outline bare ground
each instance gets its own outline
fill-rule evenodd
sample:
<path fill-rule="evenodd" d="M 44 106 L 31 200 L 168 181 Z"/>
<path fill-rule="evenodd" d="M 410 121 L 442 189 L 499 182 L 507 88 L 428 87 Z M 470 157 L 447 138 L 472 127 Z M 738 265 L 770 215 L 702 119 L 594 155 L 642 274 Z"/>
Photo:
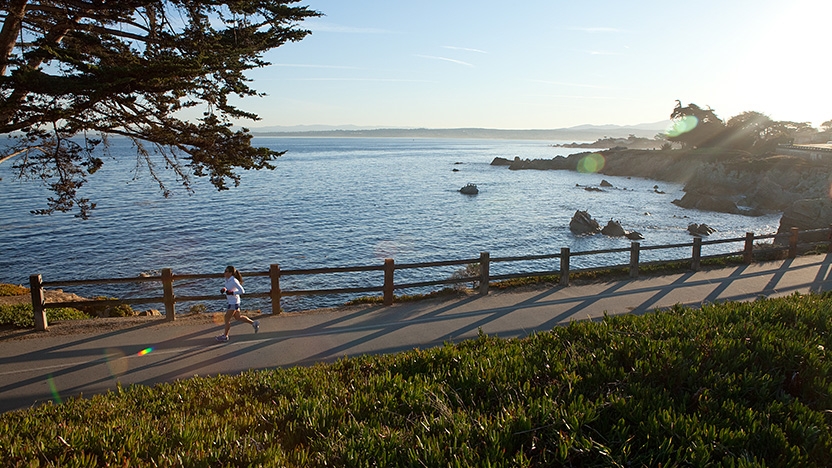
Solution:
<path fill-rule="evenodd" d="M 164 316 L 142 316 L 99 318 L 84 320 L 65 320 L 49 322 L 47 332 L 38 332 L 32 329 L 22 329 L 9 325 L 0 325 L 0 341 L 5 340 L 28 339 L 47 336 L 95 334 L 129 328 L 148 323 L 157 323 L 162 326 L 174 326 L 184 324 L 203 323 L 207 324 L 216 323 L 223 323 L 222 312 L 214 313 L 192 314 L 186 315 L 178 314 L 174 322 L 168 322 Z M 44 290 L 46 303 L 55 302 L 79 301 L 87 299 L 72 293 L 66 293 L 59 289 L 57 290 Z M 10 305 L 25 304 L 31 302 L 31 298 L 28 294 L 15 296 L 0 296 L 0 305 Z M 252 317 L 260 316 L 260 311 L 245 311 L 245 313 Z"/>
<path fill-rule="evenodd" d="M 97 318 L 78 320 L 62 320 L 49 322 L 47 331 L 39 332 L 32 329 L 22 329 L 9 325 L 0 325 L 0 342 L 10 340 L 34 339 L 44 337 L 70 335 L 98 334 L 127 329 L 150 323 L 160 326 L 175 326 L 193 324 L 222 325 L 224 321 L 224 311 L 210 313 L 177 314 L 175 321 L 167 321 L 165 315 Z M 73 293 L 66 293 L 61 290 L 45 290 L 45 299 L 47 303 L 52 302 L 78 301 L 86 299 Z M 29 294 L 14 296 L 0 296 L 0 305 L 9 305 L 24 304 L 31 301 Z M 333 308 L 325 308 L 301 312 L 297 313 L 321 313 L 335 310 L 344 311 L 351 311 L 371 307 L 371 305 L 356 305 Z M 265 315 L 259 310 L 242 310 L 243 314 L 253 319 L 257 319 Z"/>

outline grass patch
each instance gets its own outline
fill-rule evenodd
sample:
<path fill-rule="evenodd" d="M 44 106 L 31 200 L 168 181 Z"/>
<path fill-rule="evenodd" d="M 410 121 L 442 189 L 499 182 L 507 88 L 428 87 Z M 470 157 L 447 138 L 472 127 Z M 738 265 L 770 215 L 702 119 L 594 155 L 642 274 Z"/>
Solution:
<path fill-rule="evenodd" d="M 657 313 L 608 317 L 599 322 L 577 322 L 523 339 L 504 340 L 486 335 L 458 344 L 388 355 L 344 359 L 332 364 L 249 372 L 236 376 L 201 377 L 148 387 L 132 386 L 106 394 L 0 415 L 0 457 L 7 466 L 476 466 L 732 466 L 753 467 L 832 466 L 832 298 L 820 295 L 796 295 L 785 298 L 709 305 L 697 310 L 681 306 Z"/>
<path fill-rule="evenodd" d="M 11 326 L 19 328 L 35 328 L 33 308 L 31 304 L 20 304 L 18 305 L 0 305 L 0 326 Z M 46 311 L 47 322 L 53 322 L 63 320 L 74 320 L 89 319 L 92 317 L 85 312 L 72 308 L 47 308 Z"/>
<path fill-rule="evenodd" d="M 21 285 L 16 285 L 10 284 L 0 283 L 0 296 L 17 296 L 22 295 L 29 294 L 29 289 Z"/>

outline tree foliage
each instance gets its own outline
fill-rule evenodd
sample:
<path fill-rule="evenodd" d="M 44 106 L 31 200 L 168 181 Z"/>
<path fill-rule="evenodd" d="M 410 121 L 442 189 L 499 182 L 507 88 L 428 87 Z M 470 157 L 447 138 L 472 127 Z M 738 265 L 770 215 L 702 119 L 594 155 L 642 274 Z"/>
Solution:
<path fill-rule="evenodd" d="M 809 123 L 801 122 L 775 121 L 763 113 L 752 111 L 747 111 L 733 117 L 726 122 L 722 121 L 711 108 L 703 109 L 692 103 L 687 106 L 683 106 L 679 100 L 670 116 L 674 125 L 667 135 L 668 140 L 680 143 L 687 148 L 719 147 L 728 149 L 744 151 L 757 155 L 771 154 L 779 144 L 787 144 L 797 140 L 811 142 L 824 137 L 823 133 L 813 128 Z M 820 128 L 827 127 L 825 122 Z"/>
<path fill-rule="evenodd" d="M 232 130 L 233 119 L 258 120 L 258 116 L 231 105 L 229 96 L 247 97 L 260 95 L 249 84 L 244 72 L 267 65 L 263 53 L 291 41 L 300 41 L 310 32 L 298 26 L 304 19 L 321 15 L 292 0 L 0 0 L 0 14 L 4 23 L 0 32 L 0 132 L 10 135 L 11 143 L 0 154 L 0 158 L 16 155 L 14 168 L 20 177 L 42 179 L 56 195 L 40 213 L 79 210 L 78 216 L 87 217 L 95 204 L 80 197 L 78 190 L 103 163 L 98 146 L 111 135 L 129 137 L 136 146 L 138 161 L 146 166 L 165 194 L 169 194 L 156 169 L 159 164 L 171 169 L 186 188 L 191 189 L 190 176 L 206 176 L 219 191 L 240 183 L 236 170 L 273 168 L 272 161 L 282 153 L 252 146 L 249 130 Z M 191 109 L 204 111 L 201 118 L 186 120 L 181 112 Z"/>
<path fill-rule="evenodd" d="M 680 143 L 687 148 L 694 148 L 713 145 L 725 128 L 725 123 L 717 117 L 714 111 L 709 108 L 704 109 L 692 103 L 685 107 L 682 106 L 681 101 L 676 101 L 677 103 L 671 115 L 671 119 L 674 123 L 673 127 L 668 133 L 668 140 Z"/>

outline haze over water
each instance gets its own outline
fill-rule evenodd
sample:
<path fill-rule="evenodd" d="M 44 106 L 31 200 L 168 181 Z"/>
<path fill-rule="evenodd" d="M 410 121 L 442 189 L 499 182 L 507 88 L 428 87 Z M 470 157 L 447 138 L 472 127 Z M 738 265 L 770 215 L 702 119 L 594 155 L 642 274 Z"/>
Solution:
<path fill-rule="evenodd" d="M 282 270 L 382 264 L 385 257 L 403 263 L 476 258 L 484 250 L 497 257 L 558 253 L 565 246 L 574 252 L 630 246 L 630 240 L 602 236 L 576 237 L 569 230 L 569 221 L 576 210 L 586 210 L 602 224 L 613 217 L 627 229 L 643 233 L 642 246 L 689 242 L 688 224 L 705 222 L 718 230 L 711 238 L 742 237 L 745 232 L 774 233 L 780 220 L 777 214 L 757 218 L 681 209 L 670 202 L 683 196 L 681 185 L 649 180 L 560 171 L 511 171 L 507 167 L 489 165 L 494 158 L 548 159 L 580 150 L 553 147 L 546 141 L 397 139 L 257 138 L 255 144 L 289 152 L 276 160 L 276 170 L 243 172 L 241 187 L 218 193 L 207 181 L 198 179 L 194 196 L 177 189 L 171 198 L 163 198 L 145 170 L 133 181 L 135 161 L 129 141 L 114 139 L 112 151 L 121 161 L 105 160 L 104 168 L 93 176 L 82 195 L 98 203 L 91 220 L 82 221 L 67 214 L 36 216 L 28 212 L 43 207 L 48 192 L 37 183 L 19 182 L 13 177 L 10 162 L 0 165 L 0 183 L 6 202 L 0 206 L 4 242 L 0 243 L 0 282 L 27 284 L 29 275 L 42 274 L 45 281 L 129 277 L 170 267 L 177 274 L 219 273 L 230 263 L 244 272 L 267 271 L 270 264 L 278 263 Z M 362 283 L 355 275 L 284 277 L 280 282 L 283 289 L 332 288 L 381 285 L 381 272 L 365 274 L 374 284 Z M 87 296 L 108 294 L 120 297 L 161 295 L 160 287 L 131 285 L 100 289 L 75 287 L 64 289 Z M 333 305 L 349 298 L 341 297 L 284 298 L 283 308 L 288 311 Z M 558 269 L 557 260 L 493 265 L 491 274 Z M 439 270 L 405 270 L 396 272 L 396 283 L 448 278 L 457 268 Z M 176 284 L 177 295 L 213 294 L 221 285 L 219 280 Z M 642 252 L 642 260 L 690 256 L 689 248 L 674 251 Z M 245 284 L 250 292 L 267 292 L 268 278 L 252 278 Z M 477 184 L 481 192 L 474 196 L 461 195 L 457 190 L 468 182 Z M 575 257 L 572 268 L 592 266 L 598 257 Z M 603 178 L 613 184 L 602 192 L 586 191 L 585 186 L 598 187 Z M 264 302 L 245 298 L 244 307 L 269 309 Z M 711 246 L 703 254 L 712 254 L 739 246 Z M 626 264 L 627 254 L 620 254 L 603 263 Z M 222 309 L 220 299 L 208 309 Z M 189 304 L 177 305 L 179 311 L 186 311 Z"/>

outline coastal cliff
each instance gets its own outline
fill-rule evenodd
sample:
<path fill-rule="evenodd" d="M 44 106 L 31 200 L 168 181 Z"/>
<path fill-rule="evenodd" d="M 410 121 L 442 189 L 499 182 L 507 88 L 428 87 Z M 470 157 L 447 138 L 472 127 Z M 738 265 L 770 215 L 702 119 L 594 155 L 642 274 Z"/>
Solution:
<path fill-rule="evenodd" d="M 814 229 L 828 226 L 832 221 L 832 212 L 827 216 L 806 216 L 808 202 L 803 202 L 795 207 L 797 214 L 791 215 L 796 202 L 809 199 L 829 201 L 832 163 L 824 160 L 814 161 L 796 156 L 778 155 L 755 157 L 743 152 L 711 149 L 693 150 L 645 150 L 615 149 L 593 153 L 587 152 L 557 157 L 547 160 L 495 159 L 491 164 L 508 166 L 512 170 L 569 170 L 586 172 L 585 162 L 588 158 L 594 161 L 594 172 L 605 175 L 639 177 L 684 184 L 685 195 L 674 203 L 685 208 L 750 215 L 777 212 L 785 212 L 784 218 L 787 223 L 794 219 L 801 219 L 800 229 Z M 810 210 L 814 213 L 827 213 L 829 210 Z"/>

